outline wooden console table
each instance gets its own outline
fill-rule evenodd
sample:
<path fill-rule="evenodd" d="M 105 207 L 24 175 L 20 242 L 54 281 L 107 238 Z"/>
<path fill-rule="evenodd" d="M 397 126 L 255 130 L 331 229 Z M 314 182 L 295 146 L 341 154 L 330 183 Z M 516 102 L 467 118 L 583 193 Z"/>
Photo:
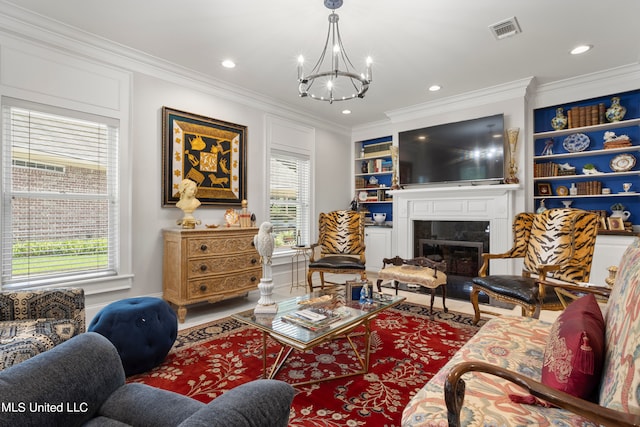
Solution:
<path fill-rule="evenodd" d="M 186 305 L 201 302 L 214 302 L 243 295 L 257 288 L 261 275 L 260 257 L 253 243 L 253 238 L 258 232 L 258 228 L 183 229 L 179 228 L 163 229 L 163 299 L 176 305 L 178 318 L 181 323 L 185 321 L 187 310 Z"/>

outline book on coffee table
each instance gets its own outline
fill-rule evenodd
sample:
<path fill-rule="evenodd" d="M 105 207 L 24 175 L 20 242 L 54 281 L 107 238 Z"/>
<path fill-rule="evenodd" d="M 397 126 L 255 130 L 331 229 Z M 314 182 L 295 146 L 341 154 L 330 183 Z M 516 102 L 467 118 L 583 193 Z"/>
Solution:
<path fill-rule="evenodd" d="M 298 325 L 313 331 L 323 330 L 330 327 L 330 325 L 342 317 L 339 312 L 328 310 L 324 310 L 320 313 L 311 309 L 303 309 L 282 316 L 281 319 L 286 322 Z"/>

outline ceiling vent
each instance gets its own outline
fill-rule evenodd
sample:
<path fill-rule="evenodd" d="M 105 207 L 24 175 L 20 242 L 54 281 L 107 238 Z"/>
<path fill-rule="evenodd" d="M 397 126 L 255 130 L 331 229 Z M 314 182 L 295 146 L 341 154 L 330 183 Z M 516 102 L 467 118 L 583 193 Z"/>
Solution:
<path fill-rule="evenodd" d="M 499 40 L 512 36 L 521 32 L 521 30 L 516 17 L 511 17 L 490 26 L 489 27 L 491 31 L 495 38 Z"/>

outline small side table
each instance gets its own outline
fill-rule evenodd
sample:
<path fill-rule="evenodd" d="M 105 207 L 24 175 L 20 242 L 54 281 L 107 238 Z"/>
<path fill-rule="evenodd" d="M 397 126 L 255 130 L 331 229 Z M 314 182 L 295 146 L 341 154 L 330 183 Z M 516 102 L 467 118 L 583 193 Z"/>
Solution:
<path fill-rule="evenodd" d="M 306 280 L 309 257 L 311 248 L 308 246 L 292 246 L 292 249 L 296 252 L 292 255 L 291 262 L 291 284 L 290 293 L 295 288 L 301 287 L 306 288 Z M 300 269 L 300 262 L 302 265 L 304 272 L 302 280 L 301 281 L 299 275 Z"/>

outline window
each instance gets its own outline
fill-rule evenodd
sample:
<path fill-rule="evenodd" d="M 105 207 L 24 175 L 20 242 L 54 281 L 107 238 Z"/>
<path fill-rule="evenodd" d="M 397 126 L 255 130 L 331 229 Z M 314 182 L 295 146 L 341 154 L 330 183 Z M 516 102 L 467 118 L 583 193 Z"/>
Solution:
<path fill-rule="evenodd" d="M 117 181 L 118 121 L 113 119 L 3 98 L 2 112 L 2 199 L 3 203 L 1 241 L 2 246 L 1 275 L 3 287 L 21 287 L 53 284 L 113 275 L 117 273 L 119 248 L 118 235 L 119 203 Z"/>
<path fill-rule="evenodd" d="M 273 226 L 273 234 L 276 245 L 276 249 L 289 247 L 298 244 L 309 244 L 309 226 L 310 208 L 309 204 L 310 192 L 310 161 L 308 156 L 298 155 L 273 150 L 271 154 L 270 169 L 270 220 Z"/>

